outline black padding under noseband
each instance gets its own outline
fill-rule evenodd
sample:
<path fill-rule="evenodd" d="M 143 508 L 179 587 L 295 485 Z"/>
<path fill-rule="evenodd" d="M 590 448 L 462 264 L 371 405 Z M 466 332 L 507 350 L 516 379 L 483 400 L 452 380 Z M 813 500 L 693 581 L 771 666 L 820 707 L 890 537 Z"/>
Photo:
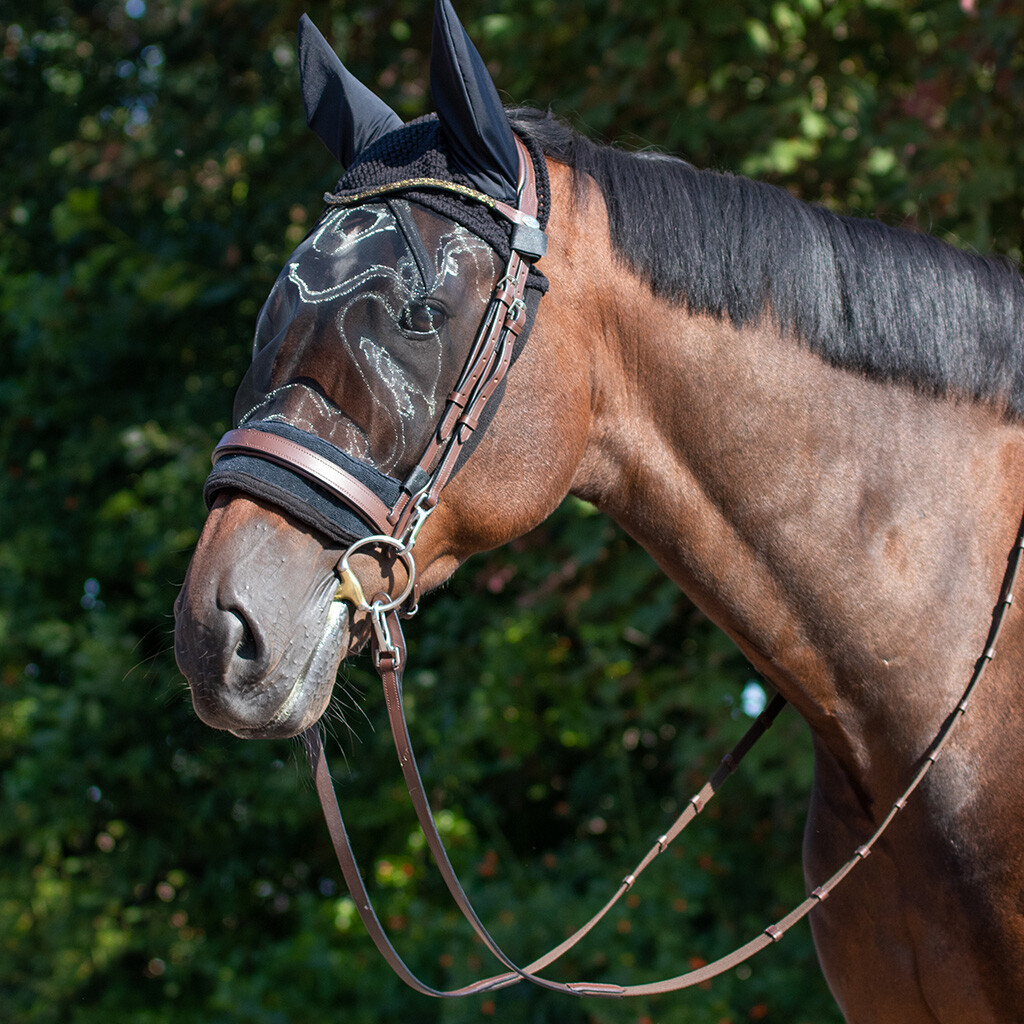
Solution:
<path fill-rule="evenodd" d="M 204 499 L 210 508 L 221 490 L 234 489 L 256 496 L 284 509 L 296 518 L 334 540 L 347 544 L 377 532 L 373 524 L 363 519 L 347 504 L 298 472 L 256 455 L 229 452 L 218 458 L 204 486 Z M 357 459 L 314 434 L 278 420 L 247 421 L 245 426 L 292 440 L 342 468 L 370 489 L 388 506 L 396 504 L 402 490 L 401 482 L 381 472 L 369 463 Z"/>

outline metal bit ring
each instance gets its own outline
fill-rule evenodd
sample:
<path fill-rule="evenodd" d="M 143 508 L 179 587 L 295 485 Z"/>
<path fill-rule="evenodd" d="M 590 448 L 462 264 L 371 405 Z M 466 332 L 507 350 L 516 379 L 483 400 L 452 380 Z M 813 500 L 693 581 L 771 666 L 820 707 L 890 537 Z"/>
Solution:
<path fill-rule="evenodd" d="M 336 568 L 340 583 L 335 599 L 350 600 L 358 610 L 385 613 L 401 606 L 413 591 L 416 575 L 416 567 L 411 550 L 403 541 L 391 536 L 379 534 L 363 538 L 353 543 L 343 555 Z M 397 554 L 405 563 L 408 577 L 406 585 L 400 594 L 388 602 L 375 600 L 371 603 L 367 602 L 358 581 L 348 565 L 350 556 L 361 549 L 374 544 L 380 544 L 394 548 Z"/>

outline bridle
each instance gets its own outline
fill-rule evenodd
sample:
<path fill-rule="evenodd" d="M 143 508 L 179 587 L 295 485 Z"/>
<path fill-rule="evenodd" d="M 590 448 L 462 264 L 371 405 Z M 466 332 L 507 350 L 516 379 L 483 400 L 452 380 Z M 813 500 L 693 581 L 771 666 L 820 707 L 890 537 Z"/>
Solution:
<path fill-rule="evenodd" d="M 456 184 L 430 179 L 411 179 L 328 202 L 361 203 L 395 192 L 432 188 L 456 192 L 483 202 L 511 223 L 511 255 L 497 284 L 461 375 L 451 393 L 432 438 L 395 499 L 388 501 L 335 457 L 294 437 L 247 426 L 226 432 L 214 451 L 213 461 L 240 454 L 266 460 L 314 482 L 354 510 L 370 531 L 350 544 L 338 564 L 335 600 L 347 602 L 370 618 L 373 662 L 381 679 L 390 725 L 401 768 L 421 828 L 446 886 L 470 926 L 506 970 L 456 989 L 440 991 L 419 980 L 397 953 L 371 904 L 337 801 L 317 724 L 303 734 L 322 809 L 339 863 L 358 913 L 376 946 L 398 976 L 417 992 L 436 997 L 470 996 L 527 981 L 544 988 L 580 996 L 622 997 L 656 995 L 695 986 L 731 969 L 774 942 L 818 905 L 870 852 L 934 764 L 967 709 L 971 697 L 995 651 L 1024 548 L 1024 520 L 1013 547 L 983 653 L 962 696 L 931 743 L 911 781 L 874 832 L 833 875 L 790 912 L 747 943 L 718 960 L 678 976 L 651 983 L 630 985 L 556 981 L 538 976 L 585 937 L 702 810 L 785 706 L 785 698 L 775 695 L 736 746 L 666 832 L 662 834 L 597 913 L 560 944 L 525 966 L 517 966 L 495 941 L 477 915 L 452 866 L 428 801 L 408 730 L 402 700 L 402 678 L 407 652 L 400 619 L 414 613 L 418 587 L 414 551 L 420 530 L 434 508 L 484 410 L 504 378 L 527 320 L 524 293 L 530 265 L 544 254 L 547 242 L 538 222 L 536 177 L 529 151 L 517 137 L 520 168 L 517 205 L 513 207 Z M 367 599 L 348 562 L 355 553 L 371 548 L 387 552 L 404 563 L 407 579 L 400 593 Z"/>
<path fill-rule="evenodd" d="M 525 296 L 530 266 L 546 252 L 546 237 L 536 217 L 538 203 L 536 175 L 531 158 L 523 143 L 516 137 L 520 158 L 519 203 L 515 207 L 456 183 L 424 178 L 411 179 L 341 197 L 329 194 L 324 198 L 330 205 L 355 205 L 396 193 L 434 189 L 474 198 L 511 223 L 511 251 L 503 273 L 494 287 L 489 304 L 462 371 L 447 399 L 439 422 L 422 455 L 392 496 L 377 484 L 378 471 L 361 463 L 353 473 L 354 460 L 309 432 L 295 428 L 283 434 L 275 425 L 245 426 L 227 431 L 213 451 L 214 477 L 225 457 L 253 456 L 285 468 L 298 477 L 313 482 L 356 512 L 367 528 L 359 539 L 360 547 L 372 539 L 391 548 L 411 567 L 410 553 L 423 523 L 436 505 L 440 493 L 453 474 L 468 443 L 507 373 L 527 321 L 528 306 Z M 372 605 L 356 605 L 360 610 L 371 611 Z"/>

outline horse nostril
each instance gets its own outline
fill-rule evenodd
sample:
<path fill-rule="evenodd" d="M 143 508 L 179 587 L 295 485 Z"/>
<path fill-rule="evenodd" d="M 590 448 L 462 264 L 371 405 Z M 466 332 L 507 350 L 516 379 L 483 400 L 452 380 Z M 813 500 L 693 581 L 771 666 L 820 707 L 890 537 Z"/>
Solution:
<path fill-rule="evenodd" d="M 243 661 L 254 662 L 260 657 L 260 646 L 253 628 L 247 616 L 237 608 L 232 608 L 228 612 L 237 622 L 240 632 L 233 653 L 236 658 Z"/>
<path fill-rule="evenodd" d="M 254 660 L 258 657 L 258 652 L 256 639 L 247 621 L 243 617 L 241 620 L 242 630 L 242 634 L 235 648 L 235 655 L 240 659 L 250 661 Z"/>

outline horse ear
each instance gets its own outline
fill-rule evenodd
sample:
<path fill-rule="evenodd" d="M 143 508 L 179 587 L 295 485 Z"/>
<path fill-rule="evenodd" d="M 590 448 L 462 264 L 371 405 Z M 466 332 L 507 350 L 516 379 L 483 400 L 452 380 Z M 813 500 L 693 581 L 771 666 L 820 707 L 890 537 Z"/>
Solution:
<path fill-rule="evenodd" d="M 512 129 L 497 92 L 483 61 L 458 19 L 449 0 L 437 0 L 435 7 L 430 71 L 431 90 L 443 132 L 461 168 L 481 192 L 503 201 L 514 202 L 518 175 L 518 154 Z"/>
<path fill-rule="evenodd" d="M 349 72 L 307 15 L 303 14 L 298 25 L 298 39 L 300 78 L 307 123 L 343 165 L 350 166 L 364 148 L 382 136 L 403 125 L 401 118 Z"/>

